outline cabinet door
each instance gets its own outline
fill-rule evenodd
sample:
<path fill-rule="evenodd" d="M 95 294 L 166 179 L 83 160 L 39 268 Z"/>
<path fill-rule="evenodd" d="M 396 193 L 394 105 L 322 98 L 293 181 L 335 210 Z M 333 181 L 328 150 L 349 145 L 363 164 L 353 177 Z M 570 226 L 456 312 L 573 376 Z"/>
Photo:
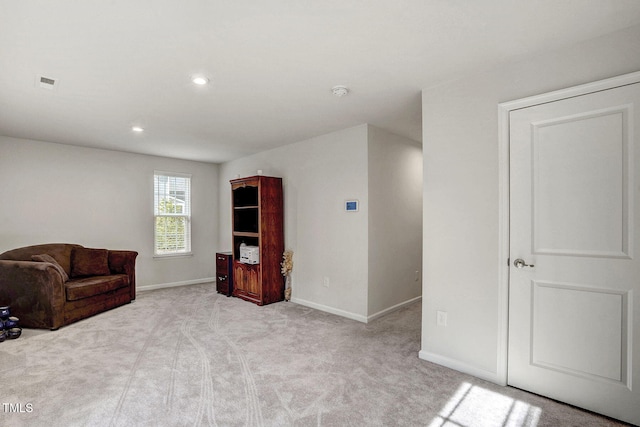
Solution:
<path fill-rule="evenodd" d="M 253 297 L 260 298 L 260 293 L 261 287 L 259 282 L 258 273 L 258 265 L 250 265 L 245 272 L 246 286 L 247 293 Z"/>
<path fill-rule="evenodd" d="M 244 273 L 244 269 L 242 264 L 236 263 L 234 270 L 234 278 L 235 288 L 234 293 L 239 292 L 237 293 L 242 293 L 246 292 L 247 287 L 246 282 L 246 276 Z"/>
<path fill-rule="evenodd" d="M 234 289 L 233 294 L 236 296 L 243 297 L 252 301 L 259 303 L 261 302 L 262 294 L 259 279 L 259 265 L 251 265 L 239 263 L 236 263 L 234 267 Z"/>

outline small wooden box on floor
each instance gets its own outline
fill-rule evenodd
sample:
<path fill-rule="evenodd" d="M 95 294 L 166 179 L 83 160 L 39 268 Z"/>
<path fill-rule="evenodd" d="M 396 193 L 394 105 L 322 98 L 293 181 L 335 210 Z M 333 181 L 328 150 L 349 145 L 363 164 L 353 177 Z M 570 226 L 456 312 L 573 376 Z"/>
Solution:
<path fill-rule="evenodd" d="M 231 296 L 233 289 L 232 261 L 233 262 L 232 252 L 220 252 L 216 254 L 216 286 L 217 292 L 227 296 Z"/>
<path fill-rule="evenodd" d="M 253 176 L 231 180 L 232 197 L 233 271 L 233 295 L 240 298 L 262 305 L 284 300 L 284 278 L 281 273 L 281 264 L 284 247 L 283 208 L 283 190 L 281 177 Z M 258 247 L 259 262 L 255 264 L 240 263 L 240 246 L 244 245 Z"/>

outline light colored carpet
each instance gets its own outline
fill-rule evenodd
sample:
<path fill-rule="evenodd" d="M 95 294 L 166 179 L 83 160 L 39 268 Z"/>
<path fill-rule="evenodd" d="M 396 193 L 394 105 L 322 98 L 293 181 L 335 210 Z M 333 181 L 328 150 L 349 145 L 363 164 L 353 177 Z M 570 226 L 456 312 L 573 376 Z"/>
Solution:
<path fill-rule="evenodd" d="M 390 314 L 367 325 L 286 302 L 261 307 L 217 294 L 212 283 L 140 293 L 136 302 L 54 331 L 25 330 L 19 339 L 0 343 L 1 404 L 0 421 L 1 426 L 382 426 L 608 426 L 623 425 L 573 407 L 507 387 L 502 387 L 417 359 L 420 346 L 420 303 Z"/>

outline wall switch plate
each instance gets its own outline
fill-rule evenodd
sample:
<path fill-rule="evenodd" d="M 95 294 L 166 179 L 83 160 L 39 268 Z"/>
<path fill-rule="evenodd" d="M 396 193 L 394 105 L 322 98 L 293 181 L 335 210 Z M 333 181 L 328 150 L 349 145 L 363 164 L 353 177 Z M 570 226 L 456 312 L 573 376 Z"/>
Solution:
<path fill-rule="evenodd" d="M 440 326 L 447 326 L 447 321 L 448 313 L 446 312 L 441 311 L 437 311 L 437 325 Z"/>
<path fill-rule="evenodd" d="M 420 274 L 418 269 L 417 271 L 416 269 L 415 274 L 414 282 L 415 281 L 419 281 Z"/>

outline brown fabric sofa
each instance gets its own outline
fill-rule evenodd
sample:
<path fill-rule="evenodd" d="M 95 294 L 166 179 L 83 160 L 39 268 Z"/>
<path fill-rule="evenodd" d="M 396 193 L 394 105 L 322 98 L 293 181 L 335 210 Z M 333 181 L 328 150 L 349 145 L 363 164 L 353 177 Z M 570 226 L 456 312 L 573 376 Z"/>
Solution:
<path fill-rule="evenodd" d="M 29 246 L 8 251 L 0 254 L 0 306 L 9 305 L 12 315 L 19 318 L 20 325 L 25 327 L 57 329 L 63 326 L 124 304 L 129 303 L 135 299 L 135 261 L 138 254 L 134 251 L 112 250 L 86 248 L 80 245 L 59 243 Z"/>

